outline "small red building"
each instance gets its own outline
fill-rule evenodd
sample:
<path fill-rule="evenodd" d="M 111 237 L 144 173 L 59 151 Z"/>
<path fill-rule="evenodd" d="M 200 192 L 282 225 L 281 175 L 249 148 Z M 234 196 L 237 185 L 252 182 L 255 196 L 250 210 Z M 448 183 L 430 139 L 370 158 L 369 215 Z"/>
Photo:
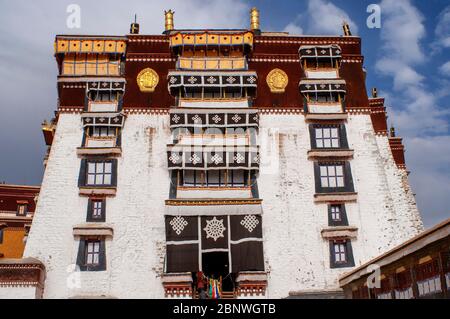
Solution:
<path fill-rule="evenodd" d="M 41 186 L 30 186 L 18 185 L 0 184 L 0 258 L 21 258 L 25 247 L 25 243 L 31 224 L 34 214 L 40 187 Z"/>

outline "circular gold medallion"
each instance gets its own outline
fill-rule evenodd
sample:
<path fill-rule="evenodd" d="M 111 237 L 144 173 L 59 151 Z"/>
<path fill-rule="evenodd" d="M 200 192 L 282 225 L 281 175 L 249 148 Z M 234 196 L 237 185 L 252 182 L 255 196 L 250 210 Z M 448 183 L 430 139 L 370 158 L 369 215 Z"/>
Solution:
<path fill-rule="evenodd" d="M 272 70 L 268 73 L 268 74 L 266 78 L 267 83 L 272 93 L 283 93 L 288 83 L 288 77 L 286 73 L 282 70 L 277 68 Z"/>
<path fill-rule="evenodd" d="M 153 69 L 149 68 L 145 68 L 138 74 L 137 79 L 137 83 L 139 87 L 142 92 L 154 92 L 155 89 L 159 81 L 159 77 L 158 75 Z"/>

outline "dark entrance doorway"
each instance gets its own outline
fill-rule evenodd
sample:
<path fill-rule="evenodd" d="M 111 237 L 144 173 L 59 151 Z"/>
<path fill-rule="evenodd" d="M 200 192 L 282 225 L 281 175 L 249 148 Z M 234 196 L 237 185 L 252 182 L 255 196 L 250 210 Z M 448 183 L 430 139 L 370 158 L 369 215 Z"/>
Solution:
<path fill-rule="evenodd" d="M 222 277 L 222 291 L 234 291 L 234 280 L 232 275 L 229 275 L 229 263 L 228 252 L 210 252 L 208 253 L 202 253 L 202 266 L 203 272 L 208 278 L 212 278 L 219 279 Z"/>

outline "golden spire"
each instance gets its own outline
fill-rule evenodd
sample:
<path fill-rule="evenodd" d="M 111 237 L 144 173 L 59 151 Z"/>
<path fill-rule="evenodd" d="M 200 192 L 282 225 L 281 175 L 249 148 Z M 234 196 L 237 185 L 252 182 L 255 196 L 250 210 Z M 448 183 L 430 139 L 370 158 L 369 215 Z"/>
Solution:
<path fill-rule="evenodd" d="M 377 92 L 377 88 L 375 87 L 373 88 L 372 89 L 372 98 L 377 98 L 378 96 Z"/>
<path fill-rule="evenodd" d="M 257 8 L 256 7 L 252 7 L 250 11 L 250 29 L 253 30 L 260 30 L 259 12 Z"/>
<path fill-rule="evenodd" d="M 352 35 L 349 24 L 344 20 L 343 22 L 343 26 L 344 36 L 352 36 Z"/>
<path fill-rule="evenodd" d="M 174 21 L 173 16 L 175 12 L 170 9 L 168 11 L 164 11 L 165 17 L 165 31 L 170 31 L 174 29 Z"/>
<path fill-rule="evenodd" d="M 137 22 L 137 16 L 135 13 L 134 21 L 135 22 L 131 24 L 130 29 L 130 34 L 139 34 L 139 24 Z"/>
<path fill-rule="evenodd" d="M 390 137 L 395 137 L 396 136 L 395 129 L 393 125 L 391 125 L 390 130 Z"/>

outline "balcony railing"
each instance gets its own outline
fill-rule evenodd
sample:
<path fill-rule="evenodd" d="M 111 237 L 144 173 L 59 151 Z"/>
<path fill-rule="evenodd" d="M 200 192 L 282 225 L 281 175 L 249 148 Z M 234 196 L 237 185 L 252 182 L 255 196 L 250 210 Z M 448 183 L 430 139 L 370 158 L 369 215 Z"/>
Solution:
<path fill-rule="evenodd" d="M 250 145 L 250 134 L 191 134 L 187 135 L 183 134 L 176 136 L 177 144 L 186 145 L 202 145 L 235 146 L 241 146 Z"/>
<path fill-rule="evenodd" d="M 115 147 L 116 145 L 116 139 L 118 139 L 114 136 L 110 136 L 112 137 L 88 137 L 86 138 L 85 147 L 90 148 L 106 148 Z"/>
<path fill-rule="evenodd" d="M 88 112 L 117 112 L 118 108 L 118 103 L 117 101 L 105 102 L 99 102 L 89 101 L 88 104 Z"/>
<path fill-rule="evenodd" d="M 311 79 L 335 79 L 339 78 L 339 72 L 338 68 L 311 68 L 309 67 L 305 69 L 306 78 Z"/>

